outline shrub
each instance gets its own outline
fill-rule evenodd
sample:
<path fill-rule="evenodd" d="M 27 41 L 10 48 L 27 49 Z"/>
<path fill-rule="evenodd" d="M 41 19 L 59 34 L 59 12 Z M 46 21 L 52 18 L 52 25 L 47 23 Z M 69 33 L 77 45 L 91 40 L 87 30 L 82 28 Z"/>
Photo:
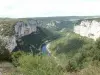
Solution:
<path fill-rule="evenodd" d="M 5 48 L 6 46 L 6 42 L 2 39 L 0 39 L 0 60 L 9 60 L 10 59 L 10 55 L 9 51 Z"/>
<path fill-rule="evenodd" d="M 96 46 L 99 50 L 100 48 L 100 38 L 98 38 L 95 43 Z"/>
<path fill-rule="evenodd" d="M 19 64 L 18 59 L 23 55 L 25 55 L 25 53 L 21 51 L 16 51 L 18 52 L 14 52 L 11 54 L 12 62 L 14 65 L 14 66 L 18 66 Z"/>
<path fill-rule="evenodd" d="M 19 68 L 21 72 L 25 75 L 63 75 L 63 72 L 61 66 L 58 66 L 54 59 L 51 57 L 46 56 L 48 57 L 37 56 L 27 55 L 25 56 L 23 56 L 19 58 L 19 62 L 20 64 Z"/>

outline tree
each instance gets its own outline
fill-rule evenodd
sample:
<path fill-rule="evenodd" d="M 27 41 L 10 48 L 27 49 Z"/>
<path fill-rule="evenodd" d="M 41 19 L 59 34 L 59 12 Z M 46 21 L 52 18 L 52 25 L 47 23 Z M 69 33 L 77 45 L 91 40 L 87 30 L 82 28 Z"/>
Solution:
<path fill-rule="evenodd" d="M 5 48 L 7 44 L 6 43 L 3 39 L 0 39 L 0 60 L 8 60 L 10 58 L 10 54 L 8 50 Z"/>
<path fill-rule="evenodd" d="M 100 39 L 99 37 L 96 41 L 95 46 L 96 44 L 96 48 L 100 49 Z"/>

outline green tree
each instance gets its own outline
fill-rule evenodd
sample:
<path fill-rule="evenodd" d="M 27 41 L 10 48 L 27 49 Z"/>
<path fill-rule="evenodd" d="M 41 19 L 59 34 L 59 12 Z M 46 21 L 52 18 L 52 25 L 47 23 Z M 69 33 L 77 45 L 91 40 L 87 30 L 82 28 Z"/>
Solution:
<path fill-rule="evenodd" d="M 0 60 L 9 60 L 10 59 L 10 55 L 9 51 L 5 48 L 7 44 L 6 43 L 3 39 L 0 39 Z"/>

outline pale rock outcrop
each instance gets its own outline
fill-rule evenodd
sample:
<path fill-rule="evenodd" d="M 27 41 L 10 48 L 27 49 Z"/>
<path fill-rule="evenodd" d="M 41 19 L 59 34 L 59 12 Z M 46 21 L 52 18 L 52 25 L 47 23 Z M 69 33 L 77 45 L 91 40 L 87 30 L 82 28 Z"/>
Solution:
<path fill-rule="evenodd" d="M 10 36 L 0 36 L 0 40 L 1 39 L 6 43 L 6 47 L 4 47 L 10 51 L 8 52 L 12 52 L 12 51 L 17 45 L 16 41 L 16 37 L 14 36 L 8 37 Z"/>
<path fill-rule="evenodd" d="M 46 24 L 47 26 L 47 28 L 52 28 L 56 27 L 56 26 L 55 22 L 51 21 L 50 23 Z"/>
<path fill-rule="evenodd" d="M 74 26 L 74 32 L 81 35 L 81 36 L 85 36 L 91 38 L 95 40 L 100 37 L 100 22 L 99 22 L 95 20 L 90 21 L 86 20 L 84 21 L 80 21 L 82 22 L 78 25 Z"/>
<path fill-rule="evenodd" d="M 15 34 L 17 37 L 21 37 L 26 35 L 31 34 L 31 33 L 36 31 L 36 26 L 30 23 L 25 23 L 21 21 L 22 22 L 17 22 L 15 26 Z"/>
<path fill-rule="evenodd" d="M 0 34 L 0 39 L 4 40 L 7 44 L 6 47 L 11 53 L 13 50 L 17 45 L 16 40 L 19 38 L 23 37 L 23 36 L 31 34 L 32 32 L 36 32 L 37 28 L 35 27 L 37 27 L 35 22 L 34 24 L 33 21 L 28 21 L 24 23 L 25 22 L 21 21 L 17 22 L 14 26 L 14 28 L 15 32 L 14 30 L 15 34 L 11 36 L 1 36 Z"/>

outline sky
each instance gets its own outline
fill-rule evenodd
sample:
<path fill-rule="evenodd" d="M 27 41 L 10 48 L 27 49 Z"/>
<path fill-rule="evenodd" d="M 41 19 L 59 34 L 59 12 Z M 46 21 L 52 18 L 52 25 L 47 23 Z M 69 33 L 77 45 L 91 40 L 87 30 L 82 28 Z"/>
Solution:
<path fill-rule="evenodd" d="M 33 17 L 42 17 L 57 16 L 100 16 L 100 0 L 0 0 L 0 17 L 18 18 Z"/>

